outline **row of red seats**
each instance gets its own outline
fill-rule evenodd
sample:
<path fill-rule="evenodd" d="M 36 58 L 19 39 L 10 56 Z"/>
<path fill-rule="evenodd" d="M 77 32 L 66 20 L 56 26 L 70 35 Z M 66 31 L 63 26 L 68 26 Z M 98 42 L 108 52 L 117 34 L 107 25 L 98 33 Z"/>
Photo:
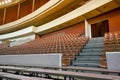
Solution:
<path fill-rule="evenodd" d="M 105 44 L 120 44 L 120 32 L 108 32 L 110 33 L 105 33 Z"/>
<path fill-rule="evenodd" d="M 61 53 L 63 54 L 62 59 L 63 66 L 64 65 L 69 65 L 71 61 L 72 60 L 74 59 L 77 54 L 78 54 L 80 50 L 85 44 L 88 40 L 88 37 L 79 37 L 79 33 L 70 33 L 72 34 L 55 35 L 51 36 L 38 39 L 35 40 L 24 44 L 23 45 L 15 46 L 0 50 L 0 54 L 7 54 L 5 55 L 12 54 L 10 55 L 15 54 L 44 54 L 49 53 L 47 54 L 54 53 Z"/>
<path fill-rule="evenodd" d="M 9 44 L 0 44 L 0 49 L 8 48 L 9 46 Z"/>
<path fill-rule="evenodd" d="M 101 60 L 101 67 L 107 68 L 106 54 L 106 52 L 116 52 L 120 51 L 120 32 L 108 32 L 110 33 L 105 33 L 104 46 L 103 52 Z"/>
<path fill-rule="evenodd" d="M 110 33 L 106 33 L 105 36 L 105 41 L 104 48 L 105 52 L 109 52 L 120 51 L 119 47 L 120 45 L 120 32 L 108 32 Z"/>

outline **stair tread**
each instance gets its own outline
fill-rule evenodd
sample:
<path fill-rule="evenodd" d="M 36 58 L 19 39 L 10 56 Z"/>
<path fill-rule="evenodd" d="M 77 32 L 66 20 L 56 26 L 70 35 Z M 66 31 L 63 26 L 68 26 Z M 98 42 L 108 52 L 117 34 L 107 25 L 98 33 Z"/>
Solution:
<path fill-rule="evenodd" d="M 99 55 L 99 56 L 103 54 L 100 52 L 92 52 L 90 53 L 79 53 L 80 56 L 85 55 L 85 56 L 90 55 L 92 56 Z"/>
<path fill-rule="evenodd" d="M 74 62 L 78 63 L 76 62 L 81 63 L 99 63 L 101 61 L 92 61 L 88 60 L 90 61 L 72 61 Z"/>
<path fill-rule="evenodd" d="M 87 66 L 97 66 L 95 67 L 99 66 L 99 63 L 74 63 L 73 65 L 85 66 L 89 67 Z"/>
<path fill-rule="evenodd" d="M 102 52 L 102 49 L 82 49 L 82 52 Z"/>
<path fill-rule="evenodd" d="M 86 61 L 91 60 L 100 60 L 100 58 L 80 58 L 78 59 L 79 58 L 75 59 L 81 61 L 79 60 L 83 61 L 81 60 L 88 60 Z"/>
<path fill-rule="evenodd" d="M 97 49 L 101 48 L 102 50 L 103 46 L 104 45 L 95 45 L 97 46 L 93 45 L 87 45 L 83 47 L 86 49 L 87 49 L 91 48 L 89 49 L 93 48 L 97 48 Z"/>

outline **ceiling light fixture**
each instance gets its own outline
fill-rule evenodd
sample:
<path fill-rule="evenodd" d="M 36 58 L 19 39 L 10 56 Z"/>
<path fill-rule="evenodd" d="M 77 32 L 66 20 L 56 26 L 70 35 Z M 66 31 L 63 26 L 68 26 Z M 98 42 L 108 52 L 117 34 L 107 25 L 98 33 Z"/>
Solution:
<path fill-rule="evenodd" d="M 9 1 L 5 0 L 6 5 L 8 2 Z"/>
<path fill-rule="evenodd" d="M 0 2 L 0 6 L 7 4 L 13 1 L 9 0 L 3 0 L 1 1 Z"/>
<path fill-rule="evenodd" d="M 2 6 L 3 5 L 6 3 L 2 2 Z"/>
<path fill-rule="evenodd" d="M 11 0 L 8 0 L 8 2 L 11 2 Z"/>

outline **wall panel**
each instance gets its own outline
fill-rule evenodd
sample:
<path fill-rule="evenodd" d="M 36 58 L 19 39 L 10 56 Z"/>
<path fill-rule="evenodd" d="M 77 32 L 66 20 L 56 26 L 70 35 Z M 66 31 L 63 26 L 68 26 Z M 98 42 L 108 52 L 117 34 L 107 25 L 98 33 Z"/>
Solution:
<path fill-rule="evenodd" d="M 0 9 L 0 25 L 4 24 L 3 23 L 4 11 L 4 9 Z"/>
<path fill-rule="evenodd" d="M 40 7 L 45 4 L 45 3 L 49 1 L 50 0 L 35 0 L 34 7 L 33 6 L 33 1 L 34 0 L 27 0 L 21 3 L 20 4 L 20 9 L 18 12 L 18 4 L 11 7 L 11 6 L 6 9 L 5 21 L 3 21 L 4 11 L 4 9 L 0 9 L 0 25 L 8 23 L 14 21 L 27 15 L 31 13 L 32 13 L 32 7 L 34 8 L 34 10 L 38 9 Z"/>
<path fill-rule="evenodd" d="M 38 9 L 39 8 L 43 5 L 49 1 L 50 0 L 35 0 L 34 10 Z"/>
<path fill-rule="evenodd" d="M 109 18 L 109 24 L 110 26 L 109 25 L 110 32 L 119 31 L 120 31 L 120 10 L 116 15 Z"/>
<path fill-rule="evenodd" d="M 62 58 L 62 54 L 58 53 L 60 54 L 56 53 L 53 53 L 49 54 L 30 54 L 18 55 L 20 54 L 14 55 L 0 55 L 0 64 L 10 65 L 14 65 L 29 66 L 61 66 L 62 64 L 61 60 Z M 28 80 L 30 80 L 29 78 Z"/>
<path fill-rule="evenodd" d="M 21 18 L 31 13 L 32 11 L 32 6 L 33 0 L 28 0 L 24 1 L 24 2 L 20 4 L 20 11 L 19 18 Z"/>
<path fill-rule="evenodd" d="M 7 23 L 17 20 L 18 9 L 18 5 L 14 5 L 14 6 L 7 8 L 6 11 L 5 23 Z"/>
<path fill-rule="evenodd" d="M 54 35 L 60 33 L 67 33 L 65 34 L 72 33 L 83 33 L 81 34 L 85 33 L 85 27 L 84 22 L 83 22 L 76 24 L 63 29 L 58 31 L 47 34 L 41 37 L 46 37 L 52 35 Z"/>

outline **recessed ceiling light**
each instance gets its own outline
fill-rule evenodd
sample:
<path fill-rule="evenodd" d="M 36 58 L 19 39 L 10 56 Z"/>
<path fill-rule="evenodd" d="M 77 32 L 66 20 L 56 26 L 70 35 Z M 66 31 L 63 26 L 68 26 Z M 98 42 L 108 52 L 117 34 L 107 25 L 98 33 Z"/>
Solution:
<path fill-rule="evenodd" d="M 5 0 L 6 5 L 8 2 L 9 1 Z"/>
<path fill-rule="evenodd" d="M 2 0 L 1 2 L 0 0 L 0 5 L 8 4 L 9 3 L 13 1 L 11 0 Z"/>
<path fill-rule="evenodd" d="M 11 0 L 8 0 L 8 2 L 11 2 Z"/>
<path fill-rule="evenodd" d="M 6 3 L 2 2 L 3 5 Z"/>

